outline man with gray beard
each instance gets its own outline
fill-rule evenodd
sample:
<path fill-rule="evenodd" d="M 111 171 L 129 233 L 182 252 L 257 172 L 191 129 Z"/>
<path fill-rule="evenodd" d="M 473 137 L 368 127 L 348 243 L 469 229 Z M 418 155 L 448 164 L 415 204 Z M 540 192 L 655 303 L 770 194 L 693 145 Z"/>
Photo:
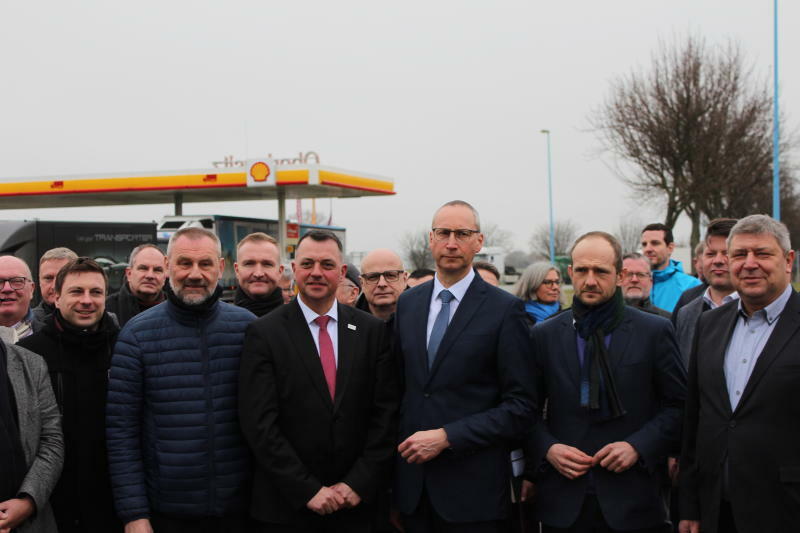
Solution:
<path fill-rule="evenodd" d="M 239 364 L 246 326 L 256 317 L 249 311 L 220 301 L 221 288 L 216 285 L 224 268 L 219 239 L 211 232 L 201 228 L 184 228 L 173 234 L 166 251 L 170 290 L 166 301 L 133 317 L 122 330 L 115 346 L 110 372 L 106 418 L 108 453 L 115 507 L 127 533 L 178 532 L 240 533 L 248 530 L 247 509 L 251 467 L 247 448 L 240 431 L 237 410 Z"/>

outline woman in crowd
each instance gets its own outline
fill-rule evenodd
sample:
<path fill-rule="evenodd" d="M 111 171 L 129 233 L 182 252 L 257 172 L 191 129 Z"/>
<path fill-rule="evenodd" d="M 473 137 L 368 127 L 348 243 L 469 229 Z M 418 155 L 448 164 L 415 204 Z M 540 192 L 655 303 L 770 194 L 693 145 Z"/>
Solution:
<path fill-rule="evenodd" d="M 560 311 L 561 278 L 558 269 L 548 262 L 542 261 L 528 266 L 523 273 L 514 288 L 515 295 L 524 301 L 527 314 L 532 326 L 546 319 Z"/>

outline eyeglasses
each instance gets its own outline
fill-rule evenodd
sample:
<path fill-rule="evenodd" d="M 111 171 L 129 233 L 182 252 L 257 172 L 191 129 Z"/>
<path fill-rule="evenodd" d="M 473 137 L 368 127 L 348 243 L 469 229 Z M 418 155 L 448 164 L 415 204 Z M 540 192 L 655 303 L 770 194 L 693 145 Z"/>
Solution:
<path fill-rule="evenodd" d="M 480 233 L 480 230 L 462 229 L 436 228 L 431 228 L 436 241 L 448 241 L 452 233 L 455 237 L 456 241 L 461 242 L 465 242 L 474 234 Z"/>
<path fill-rule="evenodd" d="M 387 271 L 379 272 L 375 272 L 365 273 L 361 274 L 363 281 L 369 284 L 376 284 L 379 280 L 382 275 L 387 282 L 392 283 L 398 281 L 404 271 L 402 270 L 389 270 Z"/>
<path fill-rule="evenodd" d="M 636 278 L 643 280 L 651 278 L 651 273 L 647 272 L 624 272 L 624 279 L 629 280 Z"/>
<path fill-rule="evenodd" d="M 549 286 L 547 287 L 559 286 L 562 284 L 561 280 L 547 280 L 547 279 L 542 281 L 542 285 Z"/>
<path fill-rule="evenodd" d="M 12 277 L 14 278 L 0 279 L 0 290 L 5 287 L 6 281 L 10 285 L 12 289 L 17 290 L 22 290 L 26 285 L 28 279 L 24 277 Z"/>

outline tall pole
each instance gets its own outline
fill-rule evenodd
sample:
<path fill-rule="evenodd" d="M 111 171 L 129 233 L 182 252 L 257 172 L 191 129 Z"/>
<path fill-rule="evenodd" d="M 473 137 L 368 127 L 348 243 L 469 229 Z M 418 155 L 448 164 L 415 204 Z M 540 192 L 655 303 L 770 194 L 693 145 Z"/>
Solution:
<path fill-rule="evenodd" d="M 779 142 L 779 80 L 778 57 L 778 0 L 774 0 L 774 57 L 773 72 L 774 78 L 773 115 L 773 218 L 780 221 L 780 207 Z"/>
<path fill-rule="evenodd" d="M 552 264 L 555 264 L 555 247 L 553 206 L 552 187 L 551 151 L 550 130 L 544 129 L 540 132 L 545 134 L 547 139 L 547 163 L 548 185 L 549 213 L 549 244 L 550 260 Z"/>

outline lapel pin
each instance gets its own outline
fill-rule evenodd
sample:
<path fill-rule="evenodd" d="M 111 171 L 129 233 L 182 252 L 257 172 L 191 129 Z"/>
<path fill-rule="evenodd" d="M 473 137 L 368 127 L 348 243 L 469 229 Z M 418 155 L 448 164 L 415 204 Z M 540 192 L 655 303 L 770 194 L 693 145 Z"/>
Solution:
<path fill-rule="evenodd" d="M 348 323 L 347 325 L 348 329 L 355 331 L 357 329 L 355 325 L 351 324 Z"/>

